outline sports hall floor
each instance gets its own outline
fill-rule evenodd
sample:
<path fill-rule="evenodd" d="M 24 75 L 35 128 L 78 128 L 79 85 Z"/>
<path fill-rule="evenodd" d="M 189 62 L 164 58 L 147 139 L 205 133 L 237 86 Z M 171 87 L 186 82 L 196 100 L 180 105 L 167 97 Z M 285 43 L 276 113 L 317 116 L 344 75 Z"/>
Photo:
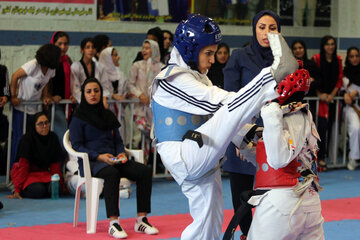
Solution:
<path fill-rule="evenodd" d="M 69 196 L 56 200 L 6 199 L 5 196 L 11 193 L 3 189 L 0 193 L 0 200 L 5 206 L 0 212 L 0 240 L 21 239 L 27 240 L 56 239 L 62 240 L 73 239 L 112 239 L 107 233 L 108 225 L 105 213 L 104 201 L 100 200 L 97 230 L 97 234 L 86 234 L 85 215 L 85 200 L 81 199 L 79 216 L 80 224 L 76 229 L 72 227 L 74 197 Z M 322 202 L 325 236 L 326 240 L 360 240 L 360 169 L 353 171 L 345 169 L 338 169 L 320 173 L 320 182 L 325 189 L 320 193 Z M 133 190 L 129 199 L 122 199 L 120 204 L 121 224 L 129 235 L 127 239 L 180 239 L 182 229 L 191 222 L 186 199 L 182 194 L 179 187 L 174 181 L 162 179 L 153 179 L 152 212 L 149 216 L 150 222 L 159 228 L 160 232 L 157 236 L 151 236 L 135 233 L 133 229 L 136 214 L 135 191 Z M 223 177 L 224 203 L 224 217 L 223 233 L 232 215 L 231 196 L 228 177 Z M 235 239 L 239 239 L 240 231 L 236 231 Z M 0 178 L 1 182 L 5 179 Z"/>

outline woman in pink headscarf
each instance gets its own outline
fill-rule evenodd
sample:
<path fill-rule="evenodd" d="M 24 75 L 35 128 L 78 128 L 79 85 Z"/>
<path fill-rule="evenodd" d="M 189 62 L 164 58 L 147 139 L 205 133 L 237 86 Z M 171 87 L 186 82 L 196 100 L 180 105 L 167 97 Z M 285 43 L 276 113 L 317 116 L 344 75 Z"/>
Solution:
<path fill-rule="evenodd" d="M 154 78 L 161 70 L 162 64 L 160 60 L 160 55 L 159 46 L 156 41 L 146 39 L 143 43 L 142 50 L 143 60 L 137 61 L 132 65 L 128 87 L 129 91 L 133 97 L 140 99 L 141 103 L 137 104 L 135 108 L 135 117 L 134 115 L 135 124 L 139 130 L 149 132 L 152 121 L 152 113 L 149 107 L 150 98 L 149 97 L 149 88 Z M 141 139 L 140 134 L 136 135 L 134 135 L 135 145 L 139 144 Z"/>

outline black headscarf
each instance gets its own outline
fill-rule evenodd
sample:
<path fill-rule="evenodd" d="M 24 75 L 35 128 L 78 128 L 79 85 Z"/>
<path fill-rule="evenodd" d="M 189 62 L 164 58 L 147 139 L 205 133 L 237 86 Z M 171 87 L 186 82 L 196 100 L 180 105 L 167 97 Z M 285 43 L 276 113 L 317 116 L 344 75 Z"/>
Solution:
<path fill-rule="evenodd" d="M 272 52 L 270 47 L 262 47 L 258 42 L 256 36 L 256 25 L 260 18 L 266 15 L 273 17 L 277 25 L 277 28 L 278 32 L 281 32 L 280 19 L 280 18 L 277 14 L 272 11 L 268 10 L 264 10 L 259 12 L 254 16 L 252 23 L 253 37 L 252 36 L 251 48 L 259 59 L 260 59 L 263 64 L 263 67 L 267 67 L 271 65 L 272 64 L 274 59 L 273 58 Z"/>
<path fill-rule="evenodd" d="M 350 81 L 350 83 L 357 84 L 355 85 L 360 86 L 360 64 L 359 64 L 356 66 L 351 65 L 351 64 L 348 59 L 348 58 L 350 51 L 355 50 L 359 53 L 359 49 L 356 47 L 349 47 L 347 51 L 347 55 L 345 63 L 344 72 L 344 76 L 348 78 Z"/>
<path fill-rule="evenodd" d="M 208 77 L 214 85 L 219 87 L 220 88 L 224 89 L 224 80 L 223 69 L 226 65 L 226 63 L 221 64 L 223 63 L 218 62 L 216 55 L 215 58 L 215 63 L 213 64 L 212 65 L 207 74 Z M 218 44 L 217 52 L 220 48 L 224 47 L 226 48 L 230 55 L 230 53 L 229 46 L 225 43 L 221 42 L 223 43 Z"/>
<path fill-rule="evenodd" d="M 30 163 L 35 165 L 42 169 L 48 169 L 51 163 L 59 162 L 65 159 L 65 154 L 62 149 L 57 136 L 54 132 L 49 131 L 48 135 L 44 136 L 37 133 L 36 128 L 36 122 L 40 116 L 46 116 L 45 112 L 40 112 L 35 114 L 30 124 L 29 129 L 25 135 L 21 138 L 18 149 L 16 157 L 16 161 L 18 161 L 20 157 L 26 158 Z"/>
<path fill-rule="evenodd" d="M 113 130 L 119 128 L 120 124 L 115 115 L 109 110 L 105 109 L 102 99 L 103 99 L 103 90 L 101 85 L 99 81 L 95 78 L 87 78 L 84 82 L 81 88 L 81 102 L 74 114 L 77 118 L 81 119 L 93 126 L 99 129 L 104 130 Z M 87 102 L 85 98 L 85 86 L 89 83 L 96 83 L 100 86 L 101 96 L 100 100 L 96 105 L 92 105 Z"/>

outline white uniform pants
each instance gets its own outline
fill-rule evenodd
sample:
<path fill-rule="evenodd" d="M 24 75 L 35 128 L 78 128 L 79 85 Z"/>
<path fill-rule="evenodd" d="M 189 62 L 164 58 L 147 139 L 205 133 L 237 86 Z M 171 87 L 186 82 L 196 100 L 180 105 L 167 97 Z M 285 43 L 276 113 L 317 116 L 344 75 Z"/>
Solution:
<path fill-rule="evenodd" d="M 255 212 L 247 238 L 247 240 L 272 240 L 276 239 L 287 240 L 324 240 L 324 234 L 322 225 L 324 221 L 320 211 L 310 212 L 301 211 L 301 205 L 291 217 L 291 220 L 289 224 L 290 214 L 285 215 L 278 210 L 278 208 L 273 205 L 269 199 L 269 197 L 265 197 L 256 208 Z"/>
<path fill-rule="evenodd" d="M 215 239 L 218 240 L 221 233 L 221 228 L 223 220 L 223 207 L 222 186 L 220 169 L 217 169 L 217 171 L 209 176 L 197 180 L 189 181 L 185 180 L 181 186 L 182 191 L 188 199 L 189 203 L 190 214 L 194 220 L 191 224 L 186 227 L 181 236 L 181 239 L 191 239 L 198 240 L 207 239 L 211 240 Z"/>
<path fill-rule="evenodd" d="M 196 141 L 186 139 L 182 142 L 178 141 L 169 141 L 160 143 L 157 145 L 159 153 L 164 164 L 181 186 L 183 192 L 189 201 L 190 212 L 194 220 L 184 231 L 181 238 L 183 240 L 218 240 L 220 236 L 223 217 L 223 210 L 221 180 L 219 170 L 214 174 L 201 179 L 201 177 L 215 167 L 223 156 L 228 145 L 244 125 L 249 122 L 254 115 L 259 112 L 264 103 L 277 97 L 279 95 L 273 90 L 277 83 L 272 79 L 268 67 L 267 71 L 262 71 L 255 79 L 234 95 L 231 104 L 226 104 L 219 109 L 210 119 L 196 130 L 202 134 L 203 141 L 204 145 L 200 148 Z"/>
<path fill-rule="evenodd" d="M 350 138 L 349 141 L 350 149 L 350 153 L 349 155 L 353 160 L 360 159 L 360 121 L 359 117 L 355 111 L 351 106 L 346 106 L 346 117 L 347 121 L 348 133 Z"/>

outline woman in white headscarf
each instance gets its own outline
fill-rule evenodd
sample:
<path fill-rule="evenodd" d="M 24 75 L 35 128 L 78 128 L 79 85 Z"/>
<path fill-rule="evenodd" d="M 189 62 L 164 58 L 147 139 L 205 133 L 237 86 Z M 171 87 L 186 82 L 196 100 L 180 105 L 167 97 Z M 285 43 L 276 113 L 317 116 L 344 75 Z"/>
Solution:
<path fill-rule="evenodd" d="M 123 72 L 120 70 L 119 65 L 120 56 L 117 51 L 114 47 L 108 47 L 102 51 L 99 58 L 99 62 L 104 66 L 104 71 L 105 71 L 110 82 L 112 87 L 112 98 L 120 101 L 125 98 L 127 83 L 127 79 Z M 117 103 L 109 105 L 109 109 L 113 111 L 118 117 L 118 119 L 121 125 L 120 132 L 123 139 L 125 139 L 125 113 L 123 105 L 119 103 L 115 104 Z"/>
<path fill-rule="evenodd" d="M 160 53 L 158 43 L 152 40 L 145 39 L 143 43 L 142 50 L 143 60 L 137 61 L 132 65 L 129 82 L 128 84 L 128 88 L 133 97 L 140 99 L 141 103 L 137 104 L 135 108 L 135 114 L 134 118 L 137 128 L 144 131 L 149 132 L 152 120 L 152 113 L 149 107 L 149 88 L 154 78 L 161 70 L 162 64 L 160 60 Z M 134 136 L 135 144 L 138 144 L 140 141 L 140 136 L 136 137 L 136 133 Z"/>

